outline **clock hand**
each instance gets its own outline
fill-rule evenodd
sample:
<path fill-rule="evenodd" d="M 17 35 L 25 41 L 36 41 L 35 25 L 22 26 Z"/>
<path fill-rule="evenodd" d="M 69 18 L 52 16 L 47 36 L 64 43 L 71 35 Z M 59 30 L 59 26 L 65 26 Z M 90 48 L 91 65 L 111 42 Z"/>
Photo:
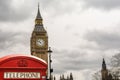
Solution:
<path fill-rule="evenodd" d="M 38 42 L 41 43 L 41 41 Z"/>

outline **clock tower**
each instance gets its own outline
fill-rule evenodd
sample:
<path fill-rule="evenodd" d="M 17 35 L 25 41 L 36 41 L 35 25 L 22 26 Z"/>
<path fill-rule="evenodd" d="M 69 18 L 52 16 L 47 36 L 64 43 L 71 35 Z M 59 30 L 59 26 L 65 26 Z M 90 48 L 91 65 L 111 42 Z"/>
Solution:
<path fill-rule="evenodd" d="M 46 61 L 47 63 L 48 61 L 48 38 L 47 33 L 43 25 L 43 20 L 40 13 L 39 6 L 38 4 L 38 9 L 37 16 L 36 16 L 34 29 L 32 33 L 30 42 L 31 50 L 31 55 L 33 55 Z"/>
<path fill-rule="evenodd" d="M 103 57 L 102 68 L 101 72 L 102 78 L 101 80 L 108 80 L 108 72 L 104 58 Z"/>

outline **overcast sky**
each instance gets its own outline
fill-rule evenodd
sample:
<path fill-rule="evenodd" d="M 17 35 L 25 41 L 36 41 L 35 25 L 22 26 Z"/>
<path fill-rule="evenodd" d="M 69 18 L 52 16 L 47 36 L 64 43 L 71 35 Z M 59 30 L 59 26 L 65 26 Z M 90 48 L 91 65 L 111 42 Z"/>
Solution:
<path fill-rule="evenodd" d="M 34 21 L 37 13 L 38 1 L 40 5 L 40 11 L 43 18 L 43 20 L 44 26 L 48 33 L 49 39 L 49 45 L 52 49 L 53 50 L 52 57 L 53 61 L 52 65 L 54 69 L 54 75 L 66 74 L 66 75 L 73 71 L 74 79 L 75 80 L 92 80 L 91 75 L 93 73 L 96 71 L 101 69 L 102 58 L 104 57 L 108 63 L 110 58 L 119 51 L 120 43 L 120 0 L 0 0 L 0 52 L 1 52 L 0 56 L 2 57 L 9 54 L 15 54 L 19 53 L 24 54 L 30 54 L 30 39 L 34 26 Z"/>

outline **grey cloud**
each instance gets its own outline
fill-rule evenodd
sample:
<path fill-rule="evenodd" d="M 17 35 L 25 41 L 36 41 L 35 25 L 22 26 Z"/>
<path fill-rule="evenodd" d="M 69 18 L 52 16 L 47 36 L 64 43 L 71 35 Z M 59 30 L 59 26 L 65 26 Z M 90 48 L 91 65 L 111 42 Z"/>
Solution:
<path fill-rule="evenodd" d="M 12 40 L 15 35 L 15 34 L 7 32 L 4 32 L 0 31 L 0 49 L 4 50 L 5 49 L 8 47 L 10 47 L 12 44 Z"/>
<path fill-rule="evenodd" d="M 91 58 L 87 58 L 88 56 L 87 57 L 88 54 L 86 49 L 86 52 L 84 52 L 80 50 L 81 51 L 77 50 L 61 50 L 59 51 L 55 49 L 57 51 L 54 51 L 55 54 L 53 56 L 53 68 L 55 69 L 54 72 L 55 73 L 63 73 L 70 70 L 70 71 L 73 70 L 74 71 L 91 68 L 91 69 L 94 68 L 98 67 L 99 65 L 99 61 L 98 63 L 99 60 L 98 59 L 94 60 L 91 60 Z M 54 62 L 55 59 L 56 62 Z"/>
<path fill-rule="evenodd" d="M 119 6 L 120 0 L 83 0 L 81 1 L 85 2 L 85 6 L 90 7 L 99 8 L 103 9 L 108 10 L 116 8 L 120 8 L 120 4 Z"/>
<path fill-rule="evenodd" d="M 30 6 L 28 4 L 31 4 L 28 2 L 23 1 L 26 2 L 22 5 L 24 6 L 19 6 L 19 5 L 15 7 L 13 5 L 13 0 L 0 0 L 0 21 L 14 22 L 18 21 L 22 21 L 28 18 L 31 14 L 30 9 L 29 10 Z M 27 4 L 25 3 L 29 3 Z M 18 7 L 20 8 L 17 8 Z"/>
<path fill-rule="evenodd" d="M 60 0 L 51 0 L 53 1 L 47 0 L 42 0 L 40 4 L 41 4 L 44 10 L 48 10 L 46 12 L 50 11 L 49 12 L 50 15 L 51 13 L 51 17 L 55 17 L 59 15 L 69 14 L 73 12 L 75 9 L 76 11 L 76 5 L 73 3 L 71 3 L 75 1 L 71 0 L 68 1 L 64 0 L 66 1 Z"/>
<path fill-rule="evenodd" d="M 84 37 L 86 41 L 87 40 L 90 42 L 94 42 L 98 44 L 100 49 L 119 49 L 120 45 L 120 34 L 118 33 L 113 33 L 101 31 L 96 30 L 96 31 L 87 32 Z"/>
<path fill-rule="evenodd" d="M 40 2 L 40 9 L 42 8 L 46 13 L 50 12 L 48 13 L 53 17 L 54 15 L 54 17 L 58 15 L 62 15 L 66 13 L 70 13 L 74 11 L 72 10 L 75 10 L 75 6 L 74 8 L 73 5 L 71 3 L 72 0 L 69 1 L 69 2 L 58 0 L 60 1 L 56 0 L 51 0 L 53 1 L 47 0 L 40 0 L 42 1 L 36 0 L 37 1 L 33 0 L 24 0 L 24 3 L 22 3 L 22 6 L 20 5 L 13 6 L 13 1 L 15 0 L 0 0 L 0 21 L 15 22 L 22 21 L 29 18 L 31 15 L 32 17 L 32 12 L 36 9 L 37 11 L 37 3 Z M 20 3 L 22 2 L 20 1 L 19 1 Z M 36 4 L 36 8 L 35 6 Z"/>
<path fill-rule="evenodd" d="M 29 45 L 28 44 L 28 40 L 27 42 L 29 36 L 25 36 L 28 34 L 24 32 L 19 33 L 13 32 L 5 32 L 1 30 L 0 31 L 0 51 L 2 51 L 6 50 L 7 52 L 7 49 L 16 45 L 17 44 L 21 44 L 25 46 Z M 26 38 L 25 39 L 25 37 L 26 37 Z"/>

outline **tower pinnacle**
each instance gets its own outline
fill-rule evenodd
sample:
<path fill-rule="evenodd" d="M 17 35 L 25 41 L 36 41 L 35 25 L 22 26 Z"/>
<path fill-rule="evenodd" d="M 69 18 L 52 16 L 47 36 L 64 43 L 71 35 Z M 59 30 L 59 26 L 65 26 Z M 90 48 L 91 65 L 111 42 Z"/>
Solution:
<path fill-rule="evenodd" d="M 37 24 L 41 25 L 42 23 L 42 17 L 40 13 L 39 4 L 38 2 L 38 10 L 37 15 L 35 20 L 35 24 Z"/>
<path fill-rule="evenodd" d="M 108 71 L 106 67 L 106 64 L 104 59 L 103 57 L 102 68 L 101 72 L 102 78 L 102 80 L 108 80 Z"/>
<path fill-rule="evenodd" d="M 42 19 L 39 8 L 39 2 L 38 5 L 38 10 L 37 14 L 36 19 Z"/>
<path fill-rule="evenodd" d="M 106 70 L 106 64 L 104 59 L 103 57 L 102 68 L 102 69 Z"/>

